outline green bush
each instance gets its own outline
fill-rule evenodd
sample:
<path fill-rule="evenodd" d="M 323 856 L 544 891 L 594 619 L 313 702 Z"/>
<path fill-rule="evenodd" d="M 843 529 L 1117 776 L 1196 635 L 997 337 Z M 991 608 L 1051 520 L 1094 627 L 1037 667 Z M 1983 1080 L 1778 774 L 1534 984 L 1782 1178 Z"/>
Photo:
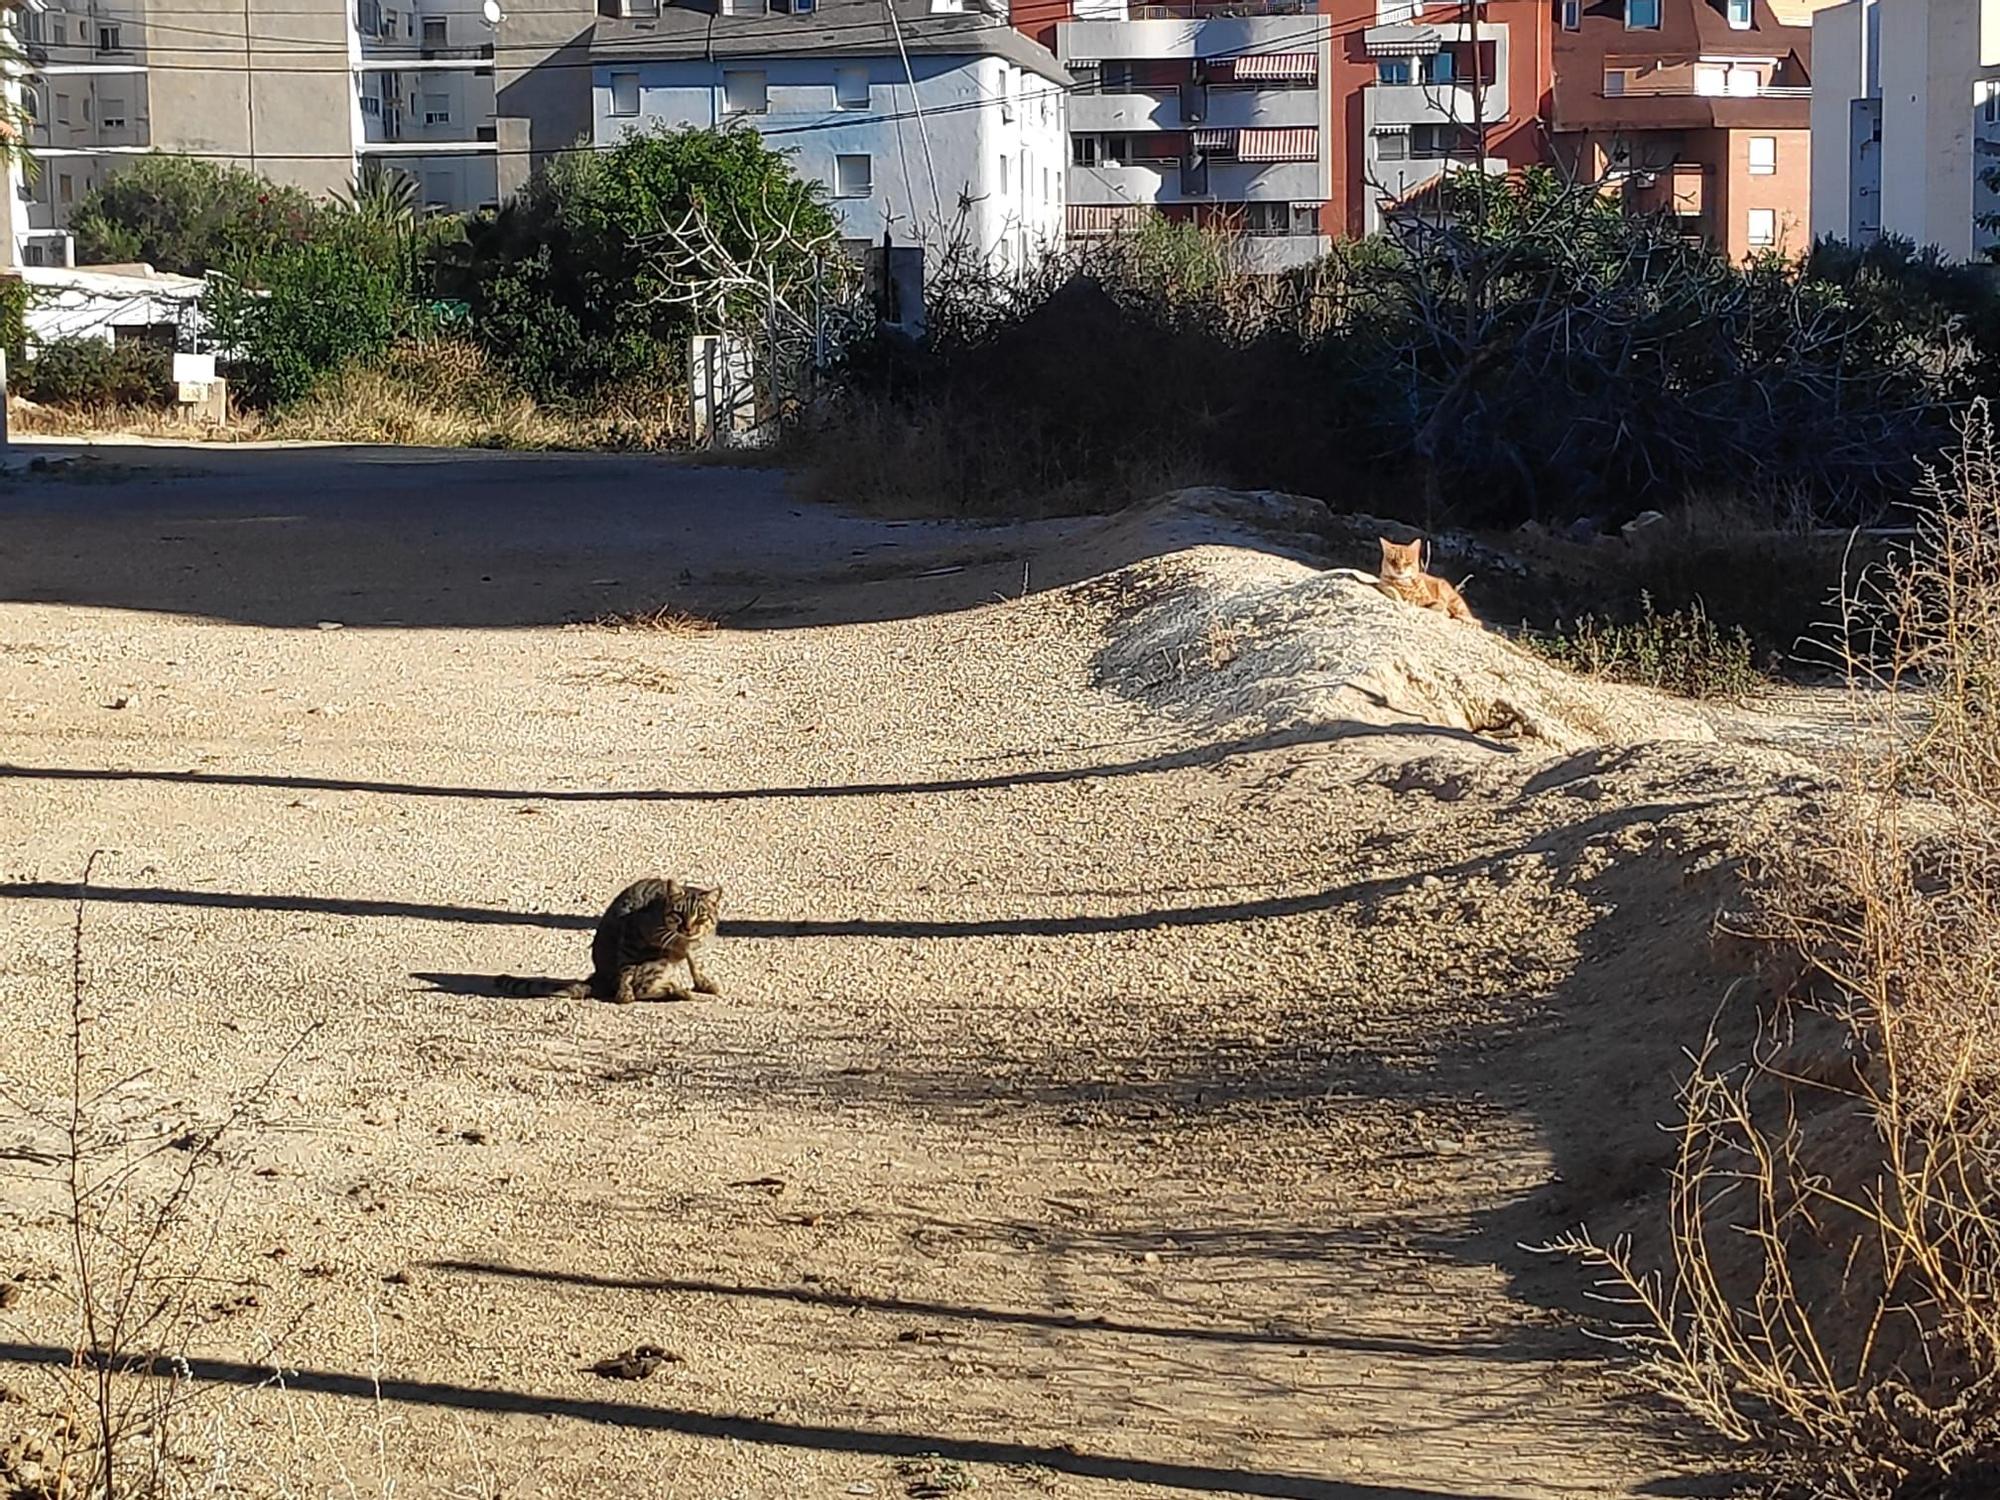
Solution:
<path fill-rule="evenodd" d="M 701 203 L 731 256 L 746 260 L 778 240 L 776 225 L 789 226 L 791 242 L 769 255 L 769 269 L 780 284 L 811 277 L 811 244 L 833 242 L 839 231 L 819 185 L 796 178 L 784 154 L 765 145 L 756 131 L 687 130 L 634 135 L 608 150 L 564 155 L 497 213 L 472 221 L 465 244 L 447 255 L 444 294 L 467 301 L 478 338 L 503 357 L 539 398 L 586 395 L 606 386 L 655 382 L 678 374 L 694 315 L 673 293 L 695 269 L 664 232 Z"/>
<path fill-rule="evenodd" d="M 223 276 L 212 279 L 202 305 L 218 344 L 229 353 L 229 369 L 251 403 L 283 405 L 306 397 L 317 380 L 352 360 L 377 358 L 416 320 L 408 293 L 406 267 L 380 264 L 337 242 L 316 242 L 294 247 L 269 258 L 258 270 L 258 287 Z"/>
<path fill-rule="evenodd" d="M 1696 604 L 1685 611 L 1657 612 L 1650 596 L 1642 596 L 1640 618 L 1626 623 L 1588 614 L 1548 632 L 1529 632 L 1525 642 L 1555 662 L 1583 674 L 1667 691 L 1694 698 L 1743 698 L 1767 682 L 1757 668 L 1751 641 L 1740 627 L 1721 628 Z"/>
<path fill-rule="evenodd" d="M 196 276 L 210 269 L 238 270 L 284 246 L 306 241 L 323 209 L 299 188 L 276 185 L 245 169 L 181 155 L 161 154 L 138 157 L 84 195 L 69 217 L 79 264 L 143 261 L 162 271 Z"/>
<path fill-rule="evenodd" d="M 108 343 L 90 337 L 67 337 L 44 343 L 22 369 L 15 388 L 29 399 L 46 404 L 78 406 L 163 403 L 170 397 L 172 353 L 159 345 L 141 342 Z"/>

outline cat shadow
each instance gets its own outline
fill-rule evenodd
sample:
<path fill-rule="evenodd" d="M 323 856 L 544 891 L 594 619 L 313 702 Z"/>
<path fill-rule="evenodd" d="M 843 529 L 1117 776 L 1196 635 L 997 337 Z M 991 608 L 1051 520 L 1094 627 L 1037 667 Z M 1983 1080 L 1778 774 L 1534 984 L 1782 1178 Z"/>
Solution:
<path fill-rule="evenodd" d="M 496 975 L 473 973 L 412 971 L 408 977 L 427 986 L 421 993 L 458 995 L 465 997 L 533 1002 L 554 999 L 552 994 L 510 995 L 500 990 Z M 527 984 L 552 990 L 563 988 L 574 982 L 575 977 L 533 976 L 518 976 Z M 664 1004 L 689 1003 L 663 997 L 633 1002 L 639 1004 Z M 613 1000 L 598 998 L 596 1003 L 615 1004 Z"/>

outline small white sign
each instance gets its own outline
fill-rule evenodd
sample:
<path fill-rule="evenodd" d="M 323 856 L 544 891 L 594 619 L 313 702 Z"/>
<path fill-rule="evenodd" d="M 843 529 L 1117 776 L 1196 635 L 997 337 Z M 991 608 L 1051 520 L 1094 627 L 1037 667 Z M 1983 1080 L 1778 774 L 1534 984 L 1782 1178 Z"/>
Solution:
<path fill-rule="evenodd" d="M 173 379 L 178 385 L 205 384 L 213 381 L 216 377 L 214 354 L 190 354 L 176 352 L 173 357 Z"/>

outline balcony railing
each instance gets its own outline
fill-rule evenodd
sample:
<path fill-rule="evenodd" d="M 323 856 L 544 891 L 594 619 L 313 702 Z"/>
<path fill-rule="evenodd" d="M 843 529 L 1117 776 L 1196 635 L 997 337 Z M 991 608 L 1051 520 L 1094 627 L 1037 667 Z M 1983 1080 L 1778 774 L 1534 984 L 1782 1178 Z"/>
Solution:
<path fill-rule="evenodd" d="M 1618 92 L 1599 90 L 1599 96 L 1608 99 L 1629 98 L 1708 98 L 1720 100 L 1769 99 L 1794 100 L 1810 99 L 1812 91 L 1809 86 L 1765 86 L 1747 93 L 1724 90 L 1699 90 L 1688 84 L 1634 84 L 1629 82 Z"/>
<path fill-rule="evenodd" d="M 1224 17 L 1298 16 L 1315 14 L 1318 8 L 1316 0 L 1166 0 L 1166 3 L 1132 4 L 1127 12 L 1130 20 L 1206 19 Z"/>

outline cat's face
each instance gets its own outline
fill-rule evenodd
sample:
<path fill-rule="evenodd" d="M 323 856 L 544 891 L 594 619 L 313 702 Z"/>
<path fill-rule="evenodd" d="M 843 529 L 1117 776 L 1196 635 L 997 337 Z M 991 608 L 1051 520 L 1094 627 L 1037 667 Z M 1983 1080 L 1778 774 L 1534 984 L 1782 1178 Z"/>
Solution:
<path fill-rule="evenodd" d="M 1386 579 L 1407 579 L 1419 576 L 1422 571 L 1421 542 L 1397 543 L 1381 537 L 1380 544 L 1382 553 L 1381 576 Z"/>
<path fill-rule="evenodd" d="M 687 929 L 692 936 L 705 937 L 713 934 L 718 926 L 722 895 L 721 887 L 687 888 L 684 893 L 690 902 Z"/>

